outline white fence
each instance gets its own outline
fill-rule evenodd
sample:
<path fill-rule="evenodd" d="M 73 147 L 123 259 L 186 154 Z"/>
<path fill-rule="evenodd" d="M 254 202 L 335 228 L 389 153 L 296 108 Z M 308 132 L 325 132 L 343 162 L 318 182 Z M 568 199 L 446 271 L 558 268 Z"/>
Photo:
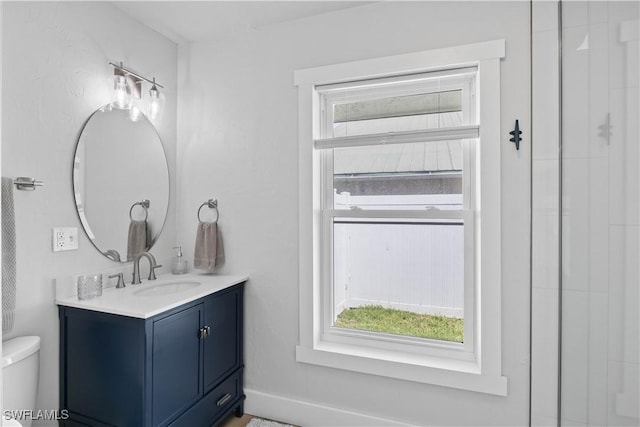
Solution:
<path fill-rule="evenodd" d="M 463 317 L 464 285 L 464 234 L 462 225 L 424 224 L 349 223 L 334 223 L 334 312 L 336 316 L 344 309 L 366 305 L 377 305 L 426 314 L 436 314 L 454 317 Z"/>

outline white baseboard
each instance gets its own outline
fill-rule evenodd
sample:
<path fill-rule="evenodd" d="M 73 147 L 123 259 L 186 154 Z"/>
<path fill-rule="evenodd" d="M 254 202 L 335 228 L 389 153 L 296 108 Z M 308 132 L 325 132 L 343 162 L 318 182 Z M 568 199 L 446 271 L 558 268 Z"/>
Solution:
<path fill-rule="evenodd" d="M 245 388 L 246 399 L 244 407 L 246 413 L 260 417 L 301 426 L 406 426 L 407 424 L 387 419 L 375 417 L 363 414 L 309 402 L 261 392 Z"/>

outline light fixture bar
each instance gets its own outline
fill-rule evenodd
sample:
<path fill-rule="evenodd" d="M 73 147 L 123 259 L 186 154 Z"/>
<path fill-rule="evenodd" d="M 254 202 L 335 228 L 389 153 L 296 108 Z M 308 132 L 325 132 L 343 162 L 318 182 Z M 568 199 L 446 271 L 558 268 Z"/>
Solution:
<path fill-rule="evenodd" d="M 130 75 L 136 78 L 144 80 L 149 83 L 154 84 L 158 87 L 163 88 L 165 87 L 158 83 L 157 82 L 157 81 L 149 79 L 139 74 L 125 68 L 121 65 L 118 65 L 111 62 L 109 62 L 110 65 L 121 72 L 126 75 Z"/>

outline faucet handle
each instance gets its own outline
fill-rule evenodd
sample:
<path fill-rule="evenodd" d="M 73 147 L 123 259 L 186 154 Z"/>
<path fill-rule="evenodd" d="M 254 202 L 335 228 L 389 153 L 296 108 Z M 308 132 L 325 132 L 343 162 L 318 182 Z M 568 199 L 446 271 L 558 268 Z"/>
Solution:
<path fill-rule="evenodd" d="M 162 265 L 154 265 L 150 267 L 150 270 L 148 280 L 156 280 L 155 269 L 162 267 Z"/>
<path fill-rule="evenodd" d="M 119 278 L 117 280 L 116 288 L 124 288 L 125 286 L 124 280 L 123 273 L 120 273 L 116 274 L 107 276 L 110 278 L 115 278 L 115 277 Z"/>

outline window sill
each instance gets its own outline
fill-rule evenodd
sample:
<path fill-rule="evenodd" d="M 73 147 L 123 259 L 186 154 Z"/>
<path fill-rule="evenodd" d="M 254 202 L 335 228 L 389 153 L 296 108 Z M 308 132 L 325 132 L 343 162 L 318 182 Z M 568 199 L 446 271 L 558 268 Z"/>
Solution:
<path fill-rule="evenodd" d="M 482 375 L 478 365 L 474 362 L 428 357 L 351 345 L 323 342 L 311 348 L 300 345 L 296 347 L 296 360 L 300 362 L 357 372 L 465 390 L 502 396 L 507 396 L 507 377 L 498 375 Z"/>

